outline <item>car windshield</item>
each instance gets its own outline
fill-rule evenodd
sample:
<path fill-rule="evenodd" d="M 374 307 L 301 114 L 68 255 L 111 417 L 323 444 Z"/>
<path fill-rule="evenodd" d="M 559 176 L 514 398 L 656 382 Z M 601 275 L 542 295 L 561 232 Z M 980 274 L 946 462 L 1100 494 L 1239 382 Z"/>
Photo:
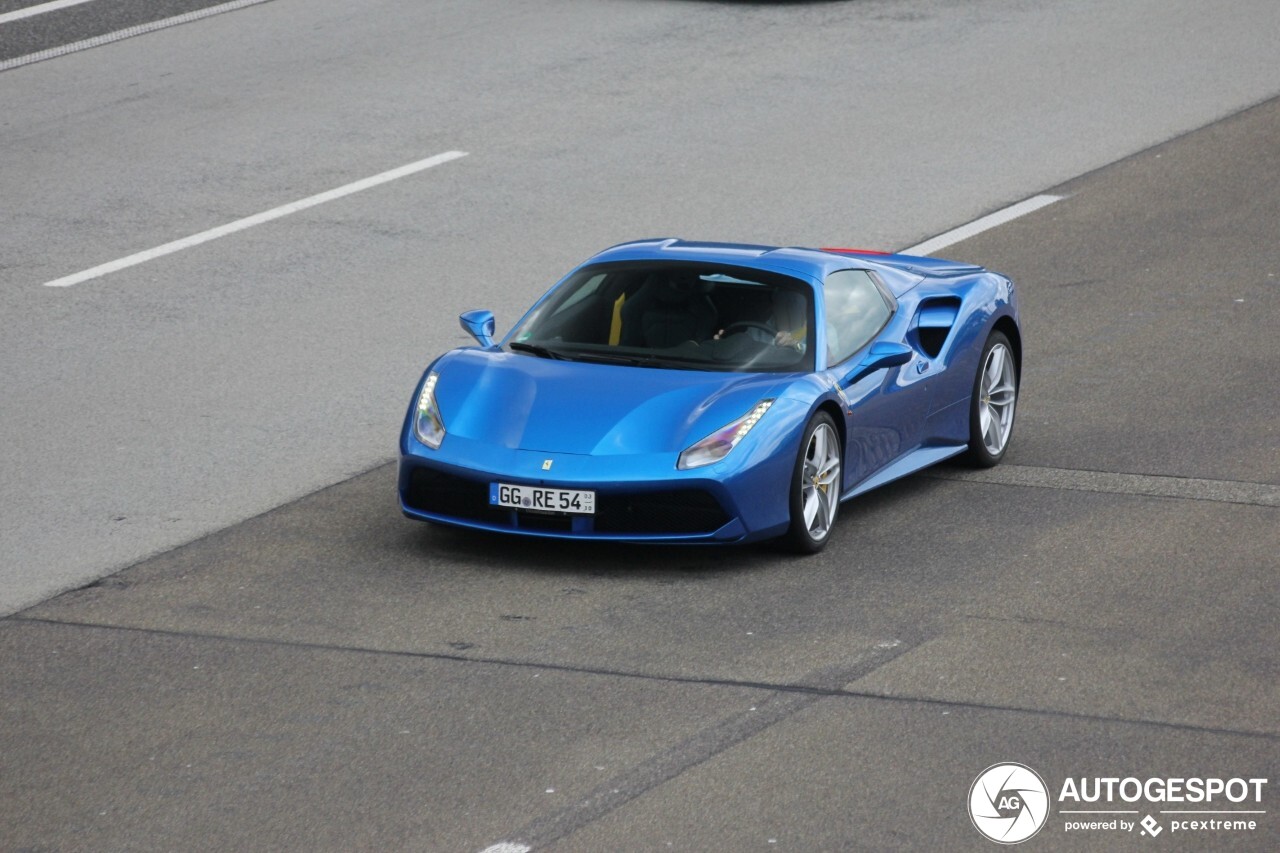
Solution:
<path fill-rule="evenodd" d="M 523 322 L 510 339 L 509 349 L 529 356 L 663 368 L 749 372 L 792 372 L 813 370 L 813 290 L 797 278 L 756 270 L 711 264 L 630 262 L 586 267 L 569 277 Z"/>

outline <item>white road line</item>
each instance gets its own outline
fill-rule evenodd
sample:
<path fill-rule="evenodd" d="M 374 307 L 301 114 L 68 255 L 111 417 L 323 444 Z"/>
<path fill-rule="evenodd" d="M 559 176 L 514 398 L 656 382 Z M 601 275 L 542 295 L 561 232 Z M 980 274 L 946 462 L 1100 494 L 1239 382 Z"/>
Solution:
<path fill-rule="evenodd" d="M 1062 199 L 1062 196 L 1038 195 L 978 219 L 968 224 L 949 231 L 911 247 L 900 250 L 900 254 L 917 255 L 927 255 L 1023 216 Z"/>
<path fill-rule="evenodd" d="M 125 39 L 255 5 L 266 3 L 272 0 L 234 0 L 226 3 L 108 33 L 0 62 L 0 72 L 33 63 L 108 44 Z"/>
<path fill-rule="evenodd" d="M 21 9 L 0 15 L 0 24 L 38 15 L 81 4 L 91 0 L 53 0 L 53 1 Z"/>
<path fill-rule="evenodd" d="M 386 183 L 465 156 L 467 152 L 449 151 L 315 195 L 178 240 L 70 275 L 44 283 L 45 287 L 68 287 L 167 255 L 349 195 Z"/>
<path fill-rule="evenodd" d="M 502 842 L 490 846 L 484 849 L 481 853 L 529 853 L 532 848 L 526 845 L 510 842 Z"/>

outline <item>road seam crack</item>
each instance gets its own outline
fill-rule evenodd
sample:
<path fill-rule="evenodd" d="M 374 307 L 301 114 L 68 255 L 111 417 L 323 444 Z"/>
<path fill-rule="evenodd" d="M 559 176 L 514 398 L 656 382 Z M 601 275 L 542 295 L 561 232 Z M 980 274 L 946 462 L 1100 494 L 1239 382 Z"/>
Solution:
<path fill-rule="evenodd" d="M 1153 475 L 1107 472 L 1035 466 L 1002 465 L 991 469 L 969 470 L 943 467 L 925 470 L 920 474 L 928 478 L 999 485 L 1069 490 L 1239 504 L 1280 508 L 1280 486 L 1263 483 Z"/>

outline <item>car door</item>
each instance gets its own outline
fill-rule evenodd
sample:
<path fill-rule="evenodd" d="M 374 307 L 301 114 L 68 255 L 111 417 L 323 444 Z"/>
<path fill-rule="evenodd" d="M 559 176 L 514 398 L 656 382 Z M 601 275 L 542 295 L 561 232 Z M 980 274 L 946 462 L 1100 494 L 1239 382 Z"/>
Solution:
<path fill-rule="evenodd" d="M 894 297 L 867 270 L 849 269 L 829 273 L 823 287 L 824 315 L 823 324 L 829 379 L 844 404 L 846 432 L 843 491 L 847 491 L 919 445 L 929 410 L 929 383 L 918 369 L 919 353 L 905 344 L 908 319 L 900 314 Z"/>

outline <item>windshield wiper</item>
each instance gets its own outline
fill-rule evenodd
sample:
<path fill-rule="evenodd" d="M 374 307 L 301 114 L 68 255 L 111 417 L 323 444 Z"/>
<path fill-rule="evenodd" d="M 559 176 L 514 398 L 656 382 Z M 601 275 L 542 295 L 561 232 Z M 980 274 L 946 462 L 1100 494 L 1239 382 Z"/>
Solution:
<path fill-rule="evenodd" d="M 557 360 L 568 360 L 567 356 L 559 352 L 540 345 L 517 341 L 508 344 L 509 348 L 514 351 L 528 352 L 542 358 Z"/>
<path fill-rule="evenodd" d="M 579 361 L 621 365 L 646 368 L 686 370 L 691 369 L 699 369 L 722 370 L 722 366 L 699 359 L 664 356 L 653 354 L 616 355 L 591 352 L 577 352 L 574 357 Z"/>

